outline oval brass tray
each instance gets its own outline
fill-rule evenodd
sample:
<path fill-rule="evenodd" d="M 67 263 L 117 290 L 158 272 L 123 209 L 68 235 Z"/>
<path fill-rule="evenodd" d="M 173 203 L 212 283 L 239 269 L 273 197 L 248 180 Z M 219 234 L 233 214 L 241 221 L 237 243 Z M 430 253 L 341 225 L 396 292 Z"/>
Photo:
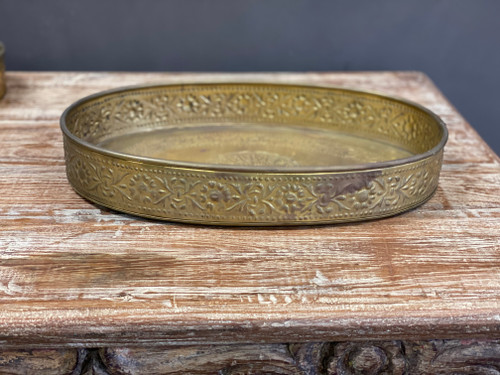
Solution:
<path fill-rule="evenodd" d="M 430 198 L 437 187 L 447 129 L 439 117 L 417 104 L 383 95 L 340 88 L 258 83 L 202 83 L 125 88 L 96 94 L 74 103 L 61 116 L 61 126 L 64 136 L 67 177 L 75 190 L 84 197 L 106 207 L 141 216 L 166 220 L 219 225 L 295 225 L 348 222 L 385 217 L 416 207 Z"/>

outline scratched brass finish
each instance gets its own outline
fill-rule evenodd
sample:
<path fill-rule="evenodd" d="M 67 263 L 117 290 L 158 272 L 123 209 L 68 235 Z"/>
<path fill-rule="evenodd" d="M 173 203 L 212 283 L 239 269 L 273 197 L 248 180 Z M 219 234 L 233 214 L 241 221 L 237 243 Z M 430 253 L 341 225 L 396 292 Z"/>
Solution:
<path fill-rule="evenodd" d="M 4 46 L 0 41 L 0 99 L 2 99 L 6 92 L 5 75 L 5 67 L 4 58 L 5 50 Z"/>
<path fill-rule="evenodd" d="M 219 225 L 292 225 L 345 222 L 385 217 L 416 207 L 430 198 L 437 186 L 447 132 L 445 125 L 436 115 L 414 103 L 377 94 L 337 88 L 255 83 L 216 83 L 173 85 L 127 88 L 98 94 L 82 99 L 68 108 L 61 117 L 68 180 L 81 196 L 102 205 L 136 215 L 167 220 Z"/>

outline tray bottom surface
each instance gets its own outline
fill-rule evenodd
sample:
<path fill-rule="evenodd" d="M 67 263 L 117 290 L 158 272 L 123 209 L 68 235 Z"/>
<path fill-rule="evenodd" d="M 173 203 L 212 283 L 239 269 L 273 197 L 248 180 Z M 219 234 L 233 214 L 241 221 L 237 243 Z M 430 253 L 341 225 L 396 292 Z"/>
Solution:
<path fill-rule="evenodd" d="M 380 162 L 404 158 L 412 156 L 411 152 L 396 145 L 354 134 L 349 134 L 336 131 L 276 125 L 237 124 L 239 125 L 225 124 L 217 125 L 209 124 L 165 128 L 122 135 L 107 139 L 98 145 L 110 150 L 133 155 L 152 158 L 186 162 L 238 166 L 291 167 L 341 166 Z"/>

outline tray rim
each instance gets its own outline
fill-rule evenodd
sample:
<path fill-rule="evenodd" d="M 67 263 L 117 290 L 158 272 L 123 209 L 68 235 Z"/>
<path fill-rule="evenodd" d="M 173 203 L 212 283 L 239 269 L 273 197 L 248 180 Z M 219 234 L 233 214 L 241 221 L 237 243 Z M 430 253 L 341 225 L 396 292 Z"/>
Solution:
<path fill-rule="evenodd" d="M 253 173 L 265 175 L 276 174 L 304 174 L 327 173 L 344 173 L 352 171 L 362 171 L 377 170 L 404 165 L 420 161 L 438 154 L 445 146 L 449 134 L 445 123 L 437 114 L 420 104 L 401 97 L 386 94 L 372 90 L 368 90 L 332 85 L 298 84 L 279 83 L 270 81 L 235 81 L 231 80 L 211 81 L 187 81 L 178 83 L 131 85 L 98 92 L 84 97 L 76 101 L 66 108 L 60 118 L 60 127 L 64 135 L 76 143 L 98 153 L 122 160 L 166 167 L 205 171 L 211 171 Z M 320 89 L 342 91 L 354 94 L 367 95 L 394 102 L 424 112 L 434 120 L 442 132 L 442 136 L 438 144 L 429 150 L 409 157 L 379 162 L 337 166 L 280 167 L 244 166 L 176 161 L 167 159 L 153 158 L 114 151 L 95 145 L 76 136 L 70 132 L 66 124 L 66 118 L 71 111 L 85 103 L 101 97 L 132 91 L 154 89 L 165 87 L 200 86 L 218 86 L 216 85 L 227 86 L 265 86 L 282 87 L 298 89 Z"/>

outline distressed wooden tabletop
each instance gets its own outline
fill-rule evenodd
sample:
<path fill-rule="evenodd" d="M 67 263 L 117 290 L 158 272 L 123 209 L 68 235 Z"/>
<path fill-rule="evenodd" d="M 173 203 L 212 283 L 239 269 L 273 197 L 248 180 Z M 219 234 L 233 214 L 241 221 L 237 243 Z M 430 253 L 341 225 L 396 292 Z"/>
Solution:
<path fill-rule="evenodd" d="M 3 347 L 94 346 L 207 343 L 282 342 L 371 339 L 499 337 L 500 329 L 500 161 L 425 75 L 415 72 L 271 74 L 234 75 L 230 74 L 88 73 L 31 73 L 7 72 L 7 95 L 0 103 L 0 343 Z M 91 93 L 124 85 L 216 79 L 273 81 L 347 86 L 383 92 L 413 100 L 435 111 L 448 124 L 450 135 L 437 193 L 429 202 L 409 212 L 387 219 L 343 225 L 265 229 L 225 228 L 175 224 L 142 219 L 102 209 L 76 195 L 66 180 L 61 133 L 58 121 L 63 110 L 74 101 Z"/>

